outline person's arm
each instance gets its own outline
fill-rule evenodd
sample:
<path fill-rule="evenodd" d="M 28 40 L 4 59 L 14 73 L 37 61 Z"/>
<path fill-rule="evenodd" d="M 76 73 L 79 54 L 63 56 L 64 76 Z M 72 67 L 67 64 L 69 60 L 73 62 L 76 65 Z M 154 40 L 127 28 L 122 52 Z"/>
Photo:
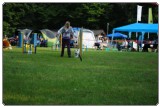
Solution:
<path fill-rule="evenodd" d="M 60 34 L 62 34 L 63 27 L 61 27 L 58 31 L 56 37 L 57 35 L 58 40 L 60 36 Z"/>
<path fill-rule="evenodd" d="M 63 27 L 61 27 L 58 31 L 58 35 L 60 35 L 62 33 Z"/>

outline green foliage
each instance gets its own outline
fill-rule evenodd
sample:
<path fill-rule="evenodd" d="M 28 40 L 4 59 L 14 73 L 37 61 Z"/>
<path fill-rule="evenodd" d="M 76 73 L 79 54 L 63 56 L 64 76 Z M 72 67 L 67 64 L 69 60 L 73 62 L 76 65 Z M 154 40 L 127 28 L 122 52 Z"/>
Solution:
<path fill-rule="evenodd" d="M 107 24 L 107 23 L 111 23 L 110 24 L 109 34 L 111 32 L 112 28 L 127 24 L 136 22 L 137 8 L 137 3 L 5 3 L 3 6 L 3 33 L 5 34 L 9 34 L 9 36 L 13 35 L 14 31 L 19 28 L 21 29 L 26 28 L 33 29 L 33 30 L 49 28 L 47 29 L 58 29 L 62 26 L 64 25 L 65 21 L 69 20 L 70 21 L 72 26 L 79 27 L 83 27 L 91 29 L 102 29 L 106 32 Z M 139 4 L 143 6 L 142 21 L 143 22 L 147 23 L 148 21 L 148 7 L 152 7 L 153 9 L 153 19 L 156 24 L 158 21 L 158 6 L 154 6 L 147 4 L 143 3 L 145 4 Z"/>
<path fill-rule="evenodd" d="M 91 16 L 89 18 L 94 20 L 90 20 L 88 19 L 89 22 L 92 21 L 90 22 L 94 21 L 92 22 L 97 21 L 99 20 L 95 20 L 99 17 L 100 17 L 100 15 L 104 14 L 105 11 L 103 7 L 102 8 L 102 4 L 98 3 L 95 3 L 91 4 L 83 4 L 84 9 L 88 15 L 89 16 Z"/>
<path fill-rule="evenodd" d="M 51 48 L 37 48 L 37 54 L 22 54 L 22 48 L 13 48 L 13 50 L 3 50 L 3 104 L 8 105 L 156 105 L 158 102 L 158 53 L 127 52 L 111 52 L 92 50 L 84 51 L 83 55 L 83 59 L 82 63 L 78 58 L 68 58 L 66 54 L 62 59 L 60 56 L 60 51 L 52 51 Z M 74 55 L 74 50 L 72 50 L 72 55 Z"/>
<path fill-rule="evenodd" d="M 8 35 L 8 33 L 10 30 L 9 31 L 10 25 L 10 24 L 4 21 L 3 24 L 3 33 L 4 35 Z"/>

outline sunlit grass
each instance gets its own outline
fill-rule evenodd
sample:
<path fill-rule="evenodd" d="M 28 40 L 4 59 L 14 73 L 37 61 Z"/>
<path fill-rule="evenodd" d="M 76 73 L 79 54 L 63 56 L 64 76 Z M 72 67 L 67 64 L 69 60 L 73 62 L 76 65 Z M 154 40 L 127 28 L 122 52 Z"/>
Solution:
<path fill-rule="evenodd" d="M 84 51 L 83 56 L 83 61 L 81 62 L 78 58 L 74 58 L 74 49 L 72 49 L 72 58 L 68 58 L 67 51 L 62 59 L 60 56 L 60 51 L 54 51 L 49 48 L 37 48 L 37 54 L 23 54 L 20 48 L 15 48 L 12 50 L 4 50 L 3 53 L 3 103 L 7 105 L 156 105 L 158 102 L 158 53 L 127 52 L 110 52 L 95 50 Z"/>

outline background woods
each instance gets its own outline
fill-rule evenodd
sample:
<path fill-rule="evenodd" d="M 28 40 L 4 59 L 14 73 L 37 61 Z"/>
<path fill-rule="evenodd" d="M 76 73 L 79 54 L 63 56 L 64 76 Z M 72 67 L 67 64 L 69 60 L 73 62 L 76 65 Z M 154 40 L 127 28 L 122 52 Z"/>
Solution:
<path fill-rule="evenodd" d="M 146 3 L 147 4 L 129 3 L 5 3 L 3 6 L 3 35 L 6 35 L 11 36 L 14 34 L 15 30 L 19 28 L 21 29 L 25 28 L 34 29 L 43 29 L 47 28 L 52 30 L 54 29 L 58 29 L 64 24 L 66 20 L 70 21 L 72 26 L 77 27 L 82 27 L 92 29 L 103 29 L 106 33 L 107 29 L 107 23 L 109 23 L 109 33 L 111 33 L 112 28 L 127 24 L 136 22 L 137 14 L 137 5 L 141 5 L 143 6 L 142 15 L 142 19 L 141 23 L 142 22 L 148 23 L 148 8 L 152 6 L 153 15 L 153 19 L 154 23 L 158 23 L 158 6 L 154 4 Z"/>

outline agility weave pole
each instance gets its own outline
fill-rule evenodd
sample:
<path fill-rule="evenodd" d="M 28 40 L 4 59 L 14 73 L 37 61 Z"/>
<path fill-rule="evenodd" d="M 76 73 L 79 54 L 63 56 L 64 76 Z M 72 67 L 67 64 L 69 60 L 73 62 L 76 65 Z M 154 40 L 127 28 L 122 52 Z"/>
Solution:
<path fill-rule="evenodd" d="M 82 62 L 82 41 L 83 37 L 82 39 L 83 35 L 83 28 L 80 29 L 79 38 L 79 48 L 80 50 L 79 57 Z"/>
<path fill-rule="evenodd" d="M 60 34 L 60 51 L 62 51 L 62 34 Z"/>
<path fill-rule="evenodd" d="M 37 46 L 37 33 L 35 33 L 32 35 L 32 39 L 30 41 L 29 39 L 26 41 L 24 41 L 24 38 L 22 34 L 22 53 L 27 53 L 27 47 L 28 49 L 28 54 L 32 54 L 33 51 L 36 55 L 37 48 L 36 50 Z"/>

